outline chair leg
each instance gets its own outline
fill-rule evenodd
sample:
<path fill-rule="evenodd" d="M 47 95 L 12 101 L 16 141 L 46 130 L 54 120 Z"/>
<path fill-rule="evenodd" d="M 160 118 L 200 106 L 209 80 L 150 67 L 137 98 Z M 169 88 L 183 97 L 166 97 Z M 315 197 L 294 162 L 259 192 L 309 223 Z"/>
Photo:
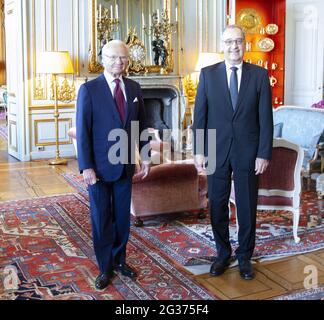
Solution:
<path fill-rule="evenodd" d="M 141 220 L 141 219 L 137 217 L 136 219 L 135 217 L 134 226 L 137 227 L 142 227 L 143 225 L 143 220 Z"/>
<path fill-rule="evenodd" d="M 235 211 L 236 225 L 236 232 L 238 236 L 239 230 L 239 226 L 237 214 L 237 210 L 235 206 Z"/>
<path fill-rule="evenodd" d="M 232 202 L 235 208 L 234 215 L 235 213 L 236 225 L 236 233 L 238 236 L 239 227 L 237 215 L 237 209 L 236 204 L 234 201 Z M 228 205 L 229 209 L 229 219 L 231 219 L 232 214 L 231 209 L 231 205 L 230 207 L 231 200 Z"/>
<path fill-rule="evenodd" d="M 311 187 L 311 176 L 308 176 L 307 179 L 307 191 L 310 191 Z"/>
<path fill-rule="evenodd" d="M 229 214 L 229 218 L 230 220 L 232 215 L 231 206 L 231 199 L 228 204 Z M 234 207 L 235 205 L 235 203 L 233 202 Z"/>
<path fill-rule="evenodd" d="M 295 209 L 293 212 L 293 232 L 294 240 L 296 244 L 300 242 L 300 238 L 298 236 L 298 230 L 299 220 L 300 214 L 299 209 Z"/>

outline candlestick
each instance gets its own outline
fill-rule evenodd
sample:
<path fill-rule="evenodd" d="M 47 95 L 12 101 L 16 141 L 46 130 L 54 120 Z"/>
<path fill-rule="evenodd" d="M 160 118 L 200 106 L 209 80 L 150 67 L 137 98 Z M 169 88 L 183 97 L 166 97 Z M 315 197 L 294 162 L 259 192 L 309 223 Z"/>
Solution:
<path fill-rule="evenodd" d="M 110 9 L 110 18 L 113 19 L 113 7 L 111 4 Z"/>
<path fill-rule="evenodd" d="M 142 11 L 142 25 L 144 28 L 145 25 L 144 14 Z"/>
<path fill-rule="evenodd" d="M 116 11 L 116 19 L 118 20 L 119 17 L 118 12 L 118 4 L 116 4 L 116 9 L 115 7 Z"/>
<path fill-rule="evenodd" d="M 176 7 L 175 10 L 175 19 L 177 23 L 178 20 L 178 7 Z"/>

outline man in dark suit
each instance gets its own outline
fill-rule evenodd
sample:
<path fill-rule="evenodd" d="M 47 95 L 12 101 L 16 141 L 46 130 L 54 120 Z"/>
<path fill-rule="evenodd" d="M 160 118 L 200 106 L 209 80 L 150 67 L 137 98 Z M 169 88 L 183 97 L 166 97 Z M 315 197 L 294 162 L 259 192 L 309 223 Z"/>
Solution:
<path fill-rule="evenodd" d="M 145 130 L 144 107 L 140 85 L 136 82 L 122 76 L 128 64 L 128 47 L 120 40 L 109 41 L 103 48 L 102 53 L 103 64 L 105 68 L 104 73 L 97 78 L 86 83 L 80 87 L 77 102 L 77 128 L 78 164 L 89 190 L 90 206 L 94 248 L 100 271 L 95 283 L 97 289 L 104 289 L 109 283 L 113 274 L 113 270 L 120 272 L 124 275 L 132 278 L 136 277 L 136 272 L 126 262 L 126 245 L 129 237 L 130 221 L 130 210 L 132 179 L 135 171 L 134 158 L 134 133 L 131 134 L 131 127 L 138 120 L 140 131 Z M 149 161 L 143 161 L 136 178 L 145 178 L 149 172 Z M 146 143 L 140 143 L 141 149 Z"/>
<path fill-rule="evenodd" d="M 216 155 L 209 155 L 207 147 L 201 152 L 197 151 L 199 147 L 195 142 L 195 161 L 198 170 L 204 170 L 205 159 L 216 156 L 216 170 L 208 176 L 208 192 L 212 227 L 218 253 L 218 257 L 211 266 L 210 273 L 214 276 L 222 275 L 230 263 L 232 250 L 229 239 L 229 214 L 228 203 L 230 194 L 232 174 L 234 180 L 239 228 L 238 240 L 240 244 L 235 253 L 239 263 L 240 274 L 243 279 L 252 279 L 254 275 L 250 260 L 252 256 L 255 244 L 256 213 L 258 186 L 258 175 L 263 173 L 267 169 L 272 151 L 273 124 L 271 90 L 267 70 L 257 66 L 243 62 L 245 39 L 244 31 L 238 26 L 232 25 L 223 30 L 222 43 L 225 61 L 202 69 L 195 103 L 193 131 L 196 139 L 197 129 L 204 129 L 206 139 L 208 129 L 216 129 Z"/>

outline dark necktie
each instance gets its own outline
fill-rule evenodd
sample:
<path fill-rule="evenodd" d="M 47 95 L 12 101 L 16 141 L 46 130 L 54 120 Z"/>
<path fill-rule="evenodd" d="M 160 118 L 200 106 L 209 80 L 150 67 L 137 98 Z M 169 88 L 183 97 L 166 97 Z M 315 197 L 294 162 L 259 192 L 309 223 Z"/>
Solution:
<path fill-rule="evenodd" d="M 114 100 L 120 116 L 121 121 L 124 123 L 125 117 L 125 100 L 123 92 L 120 86 L 121 79 L 115 79 L 114 81 L 116 85 L 114 89 Z"/>
<path fill-rule="evenodd" d="M 237 72 L 238 68 L 236 67 L 231 67 L 230 69 L 232 70 L 230 78 L 230 92 L 232 104 L 233 110 L 235 111 L 237 105 L 238 95 L 238 83 Z"/>

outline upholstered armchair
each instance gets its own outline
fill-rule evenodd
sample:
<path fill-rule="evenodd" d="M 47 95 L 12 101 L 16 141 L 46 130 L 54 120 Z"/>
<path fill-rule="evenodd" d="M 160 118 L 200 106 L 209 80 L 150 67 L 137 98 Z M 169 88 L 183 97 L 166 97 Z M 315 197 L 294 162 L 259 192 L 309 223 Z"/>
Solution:
<path fill-rule="evenodd" d="M 260 210 L 285 210 L 293 212 L 293 236 L 296 244 L 301 240 L 300 239 L 297 234 L 298 233 L 300 197 L 301 189 L 301 178 L 302 166 L 304 155 L 303 149 L 299 146 L 283 139 L 274 139 L 273 144 L 273 150 L 272 159 L 266 172 L 259 177 L 259 183 L 257 209 Z M 232 183 L 230 202 L 235 205 L 235 199 L 234 184 Z"/>
<path fill-rule="evenodd" d="M 166 163 L 152 167 L 149 175 L 143 180 L 133 180 L 132 203 L 131 212 L 135 217 L 135 226 L 143 226 L 142 217 L 160 214 L 195 210 L 199 210 L 199 217 L 202 218 L 206 216 L 204 210 L 207 206 L 207 179 L 205 175 L 198 174 L 194 164 L 182 163 Z"/>
<path fill-rule="evenodd" d="M 199 218 L 204 218 L 206 214 L 204 209 L 207 208 L 207 177 L 198 173 L 193 162 L 173 162 L 167 157 L 170 147 L 167 142 L 161 141 L 157 130 L 150 129 L 156 138 L 150 142 L 152 150 L 152 157 L 153 165 L 148 176 L 142 180 L 133 179 L 131 208 L 131 213 L 135 218 L 134 225 L 139 227 L 143 225 L 143 217 L 161 214 L 197 210 Z M 67 133 L 73 140 L 74 145 L 76 149 L 76 132 L 75 128 L 71 128 Z"/>
<path fill-rule="evenodd" d="M 307 179 L 308 185 L 308 189 L 310 188 L 311 176 L 314 173 L 320 173 L 321 171 L 320 159 L 319 155 L 324 149 L 324 109 L 319 108 L 315 108 L 291 106 L 282 106 L 274 110 L 273 115 L 275 130 L 280 128 L 280 134 L 276 136 L 292 142 L 302 147 L 304 152 L 303 169 L 303 176 Z"/>

